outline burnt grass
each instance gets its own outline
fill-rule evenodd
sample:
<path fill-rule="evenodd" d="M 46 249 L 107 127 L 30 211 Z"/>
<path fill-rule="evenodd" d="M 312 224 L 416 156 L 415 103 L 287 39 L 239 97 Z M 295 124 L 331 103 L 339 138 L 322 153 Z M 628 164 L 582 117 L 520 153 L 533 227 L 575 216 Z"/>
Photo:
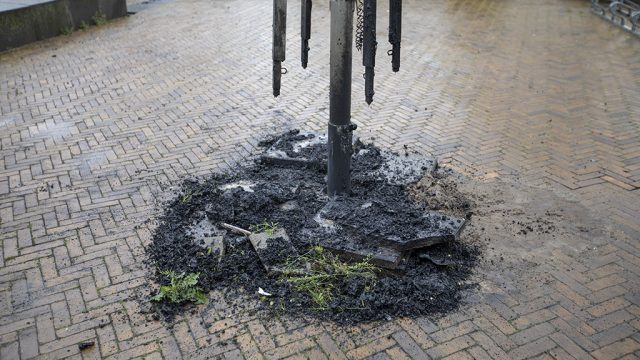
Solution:
<path fill-rule="evenodd" d="M 237 311 L 254 311 L 261 316 L 309 316 L 341 323 L 357 323 L 399 317 L 444 314 L 458 308 L 465 294 L 476 286 L 470 277 L 480 255 L 479 246 L 462 241 L 453 241 L 420 250 L 430 255 L 419 257 L 417 253 L 409 254 L 405 270 L 379 270 L 374 286 L 364 286 L 358 278 L 341 280 L 336 284 L 326 310 L 317 310 L 309 295 L 299 292 L 281 276 L 267 273 L 248 239 L 228 231 L 224 237 L 225 253 L 220 259 L 199 246 L 187 228 L 206 218 L 213 224 L 224 222 L 246 229 L 265 221 L 277 223 L 279 228 L 285 229 L 297 251 L 301 254 L 317 244 L 317 240 L 309 237 L 309 230 L 319 227 L 312 217 L 327 203 L 324 170 L 316 168 L 305 169 L 268 166 L 258 162 L 236 169 L 232 173 L 216 174 L 207 179 L 184 181 L 177 196 L 166 205 L 147 251 L 151 265 L 155 270 L 155 282 L 165 285 L 168 280 L 158 271 L 171 269 L 177 272 L 200 272 L 198 285 L 206 292 L 216 290 L 224 296 L 226 304 L 243 304 L 238 299 L 243 297 L 253 304 L 250 309 L 238 308 Z M 357 145 L 369 149 L 367 156 L 352 164 L 352 189 L 351 200 L 375 199 L 390 205 L 392 209 L 385 215 L 397 220 L 397 224 L 413 221 L 426 210 L 427 201 L 415 202 L 416 188 L 412 189 L 411 199 L 404 186 L 390 185 L 384 180 L 359 175 L 381 165 L 380 152 L 374 145 Z M 170 321 L 192 305 L 151 302 L 153 307 L 164 320 Z M 221 190 L 219 186 L 242 180 L 257 182 L 251 193 L 240 188 Z M 372 216 L 358 221 L 358 226 L 377 229 L 381 223 L 390 224 L 389 218 L 382 220 Z M 259 286 L 273 295 L 267 298 L 257 295 Z M 448 258 L 446 265 L 438 264 L 431 259 Z M 320 153 L 323 146 L 318 145 L 321 149 L 311 150 L 304 154 Z M 402 226 L 389 226 L 401 232 Z M 273 138 L 264 145 L 273 144 Z"/>

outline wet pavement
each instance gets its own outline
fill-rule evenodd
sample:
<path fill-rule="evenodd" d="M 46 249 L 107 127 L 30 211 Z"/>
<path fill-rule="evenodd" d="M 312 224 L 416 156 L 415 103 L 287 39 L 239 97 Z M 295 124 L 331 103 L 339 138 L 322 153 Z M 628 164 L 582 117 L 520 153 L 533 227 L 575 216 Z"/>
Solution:
<path fill-rule="evenodd" d="M 308 68 L 299 67 L 299 2 L 290 0 L 289 35 L 282 94 L 276 101 L 271 95 L 271 4 L 262 0 L 160 2 L 126 19 L 0 54 L 0 359 L 43 357 L 183 358 L 285 358 L 443 358 L 632 358 L 640 356 L 640 283 L 640 122 L 640 41 L 590 13 L 588 1 L 405 1 L 401 73 L 392 73 L 385 40 L 386 12 L 381 10 L 375 98 L 370 108 L 364 101 L 364 82 L 354 65 L 353 117 L 359 137 L 396 152 L 407 150 L 437 157 L 440 165 L 465 175 L 460 187 L 484 197 L 461 237 L 485 242 L 487 264 L 477 271 L 482 290 L 462 310 L 442 318 L 412 318 L 348 327 L 302 319 L 263 320 L 230 310 L 222 301 L 210 309 L 180 318 L 171 329 L 142 312 L 136 293 L 150 286 L 144 261 L 154 222 L 171 190 L 182 179 L 228 169 L 249 159 L 262 136 L 296 127 L 324 133 L 328 114 L 328 2 L 315 1 Z M 96 341 L 80 355 L 79 342 Z"/>

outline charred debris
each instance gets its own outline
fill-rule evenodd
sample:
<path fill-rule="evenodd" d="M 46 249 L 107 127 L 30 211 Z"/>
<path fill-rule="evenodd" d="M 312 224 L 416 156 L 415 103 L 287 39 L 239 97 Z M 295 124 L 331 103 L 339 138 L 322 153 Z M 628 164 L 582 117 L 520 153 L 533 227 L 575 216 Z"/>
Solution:
<path fill-rule="evenodd" d="M 294 130 L 261 142 L 265 150 L 253 164 L 203 180 L 184 181 L 178 196 L 167 205 L 147 250 L 156 280 L 162 287 L 145 297 L 165 320 L 170 320 L 192 304 L 204 302 L 200 294 L 208 295 L 208 308 L 222 301 L 233 311 L 249 311 L 266 316 L 305 315 L 346 323 L 443 313 L 457 308 L 464 292 L 474 287 L 471 275 L 479 255 L 479 247 L 458 239 L 472 205 L 438 169 L 434 160 L 417 155 L 390 153 L 354 140 L 353 149 L 350 194 L 328 197 L 326 185 L 327 142 L 324 136 Z M 432 185 L 446 183 L 438 188 L 439 196 L 451 195 L 456 205 L 436 211 L 432 205 L 443 203 L 436 201 Z M 168 301 L 177 290 L 179 302 Z"/>

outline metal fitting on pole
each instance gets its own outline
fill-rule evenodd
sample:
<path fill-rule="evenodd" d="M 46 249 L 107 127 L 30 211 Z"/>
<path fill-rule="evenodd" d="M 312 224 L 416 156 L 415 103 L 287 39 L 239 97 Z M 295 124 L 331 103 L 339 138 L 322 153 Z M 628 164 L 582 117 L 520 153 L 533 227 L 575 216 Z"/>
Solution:
<path fill-rule="evenodd" d="M 329 196 L 348 194 L 350 190 L 350 173 L 352 149 L 352 134 L 355 127 L 350 121 L 351 101 L 352 66 L 353 24 L 354 0 L 330 0 L 331 19 L 330 70 L 330 117 L 328 129 L 328 161 L 327 192 Z"/>

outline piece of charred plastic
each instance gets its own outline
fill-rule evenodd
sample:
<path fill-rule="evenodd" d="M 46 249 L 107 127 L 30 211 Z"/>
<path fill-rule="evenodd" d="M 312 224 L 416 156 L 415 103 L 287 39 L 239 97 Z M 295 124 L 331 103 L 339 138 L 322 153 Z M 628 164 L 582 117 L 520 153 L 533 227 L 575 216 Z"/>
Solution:
<path fill-rule="evenodd" d="M 301 49 L 301 63 L 303 68 L 306 69 L 308 64 L 309 42 L 311 31 L 311 20 L 312 0 L 301 0 L 301 38 L 302 42 Z"/>
<path fill-rule="evenodd" d="M 389 41 L 393 48 L 387 53 L 392 57 L 392 67 L 394 72 L 398 72 L 400 68 L 401 27 L 402 11 L 402 0 L 390 0 L 389 4 L 390 8 L 389 15 Z"/>
<path fill-rule="evenodd" d="M 377 7 L 376 0 L 364 0 L 363 17 L 363 34 L 362 38 L 363 52 L 363 65 L 365 68 L 365 97 L 367 104 L 372 104 L 374 93 L 375 59 L 377 46 L 376 35 L 376 9 Z"/>
<path fill-rule="evenodd" d="M 287 0 L 273 0 L 273 93 L 274 97 L 280 96 L 281 80 L 281 76 L 283 73 L 282 63 L 285 59 L 286 31 Z"/>

